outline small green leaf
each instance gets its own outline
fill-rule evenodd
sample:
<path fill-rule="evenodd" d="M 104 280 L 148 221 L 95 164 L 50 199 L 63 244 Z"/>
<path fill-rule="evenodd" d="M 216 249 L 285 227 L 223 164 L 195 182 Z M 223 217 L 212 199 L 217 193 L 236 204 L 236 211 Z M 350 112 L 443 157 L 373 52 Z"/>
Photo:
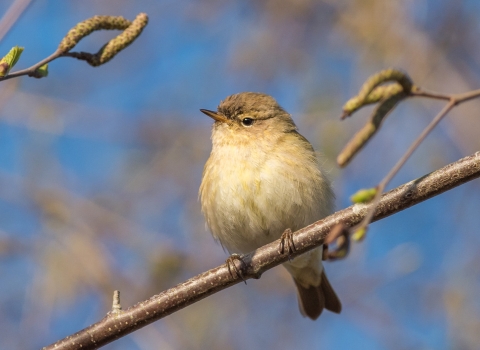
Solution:
<path fill-rule="evenodd" d="M 371 188 L 369 189 L 363 189 L 358 191 L 353 195 L 350 198 L 353 203 L 365 203 L 373 199 L 377 193 L 377 189 L 375 188 Z"/>
<path fill-rule="evenodd" d="M 21 47 L 15 46 L 10 50 L 8 54 L 3 57 L 0 61 L 0 77 L 3 77 L 7 75 L 11 69 L 18 61 L 24 49 L 25 48 Z"/>
<path fill-rule="evenodd" d="M 35 77 L 40 78 L 48 76 L 48 64 L 44 64 L 35 70 Z"/>
<path fill-rule="evenodd" d="M 352 238 L 353 240 L 358 242 L 363 240 L 365 238 L 367 230 L 367 228 L 362 228 L 358 229 L 353 233 Z"/>

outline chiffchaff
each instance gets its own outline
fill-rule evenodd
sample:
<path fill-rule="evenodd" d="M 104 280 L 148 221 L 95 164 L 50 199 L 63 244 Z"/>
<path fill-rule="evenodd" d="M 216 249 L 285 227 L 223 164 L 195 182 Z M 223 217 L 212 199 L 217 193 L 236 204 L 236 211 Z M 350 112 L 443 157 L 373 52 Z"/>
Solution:
<path fill-rule="evenodd" d="M 281 237 L 286 229 L 297 230 L 332 213 L 334 196 L 329 182 L 321 171 L 314 151 L 310 143 L 299 133 L 290 115 L 270 95 L 248 92 L 231 95 L 219 104 L 217 112 L 206 110 L 200 110 L 215 120 L 212 132 L 212 152 L 205 166 L 199 193 L 202 210 L 213 236 L 231 253 L 248 253 Z M 292 276 L 297 287 L 300 311 L 305 316 L 316 319 L 325 308 L 338 314 L 341 310 L 341 304 L 323 271 L 322 250 L 318 248 L 282 264 Z"/>

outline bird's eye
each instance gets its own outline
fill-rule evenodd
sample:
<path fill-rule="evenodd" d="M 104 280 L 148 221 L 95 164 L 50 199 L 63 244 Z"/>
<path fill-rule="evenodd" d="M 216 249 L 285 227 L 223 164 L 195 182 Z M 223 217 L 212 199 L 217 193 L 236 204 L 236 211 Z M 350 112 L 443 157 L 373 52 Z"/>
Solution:
<path fill-rule="evenodd" d="M 251 126 L 254 122 L 254 120 L 250 118 L 246 118 L 242 119 L 242 124 L 245 126 Z"/>

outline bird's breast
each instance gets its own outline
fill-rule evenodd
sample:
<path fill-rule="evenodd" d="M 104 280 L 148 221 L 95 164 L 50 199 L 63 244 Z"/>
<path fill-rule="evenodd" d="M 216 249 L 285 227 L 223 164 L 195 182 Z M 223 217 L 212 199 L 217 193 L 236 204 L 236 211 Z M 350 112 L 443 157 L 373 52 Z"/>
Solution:
<path fill-rule="evenodd" d="M 285 229 L 290 228 L 296 230 L 322 217 L 325 205 L 321 203 L 327 201 L 327 211 L 331 210 L 331 201 L 328 183 L 324 179 L 318 167 L 315 156 L 310 152 L 301 148 L 299 150 L 286 148 L 279 144 L 268 149 L 261 149 L 261 146 L 241 147 L 225 144 L 219 147 L 214 147 L 205 167 L 200 193 L 202 208 L 213 235 L 231 252 L 248 252 L 279 238 Z"/>

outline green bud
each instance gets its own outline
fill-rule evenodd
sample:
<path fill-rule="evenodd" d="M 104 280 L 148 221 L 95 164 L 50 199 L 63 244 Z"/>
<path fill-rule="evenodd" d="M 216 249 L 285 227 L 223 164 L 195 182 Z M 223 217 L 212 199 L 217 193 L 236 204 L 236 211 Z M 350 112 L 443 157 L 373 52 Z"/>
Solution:
<path fill-rule="evenodd" d="M 363 240 L 365 238 L 367 230 L 367 228 L 362 228 L 358 229 L 353 233 L 352 238 L 353 240 L 358 242 Z"/>
<path fill-rule="evenodd" d="M 362 189 L 358 191 L 353 195 L 350 198 L 353 203 L 364 203 L 368 202 L 374 198 L 377 192 L 377 188 L 371 188 L 369 189 Z"/>
<path fill-rule="evenodd" d="M 23 47 L 14 46 L 9 52 L 9 53 L 0 60 L 0 77 L 4 77 L 8 74 L 11 69 L 18 61 L 24 49 Z"/>
<path fill-rule="evenodd" d="M 36 78 L 40 78 L 48 76 L 48 64 L 44 64 L 35 70 L 35 76 Z"/>

